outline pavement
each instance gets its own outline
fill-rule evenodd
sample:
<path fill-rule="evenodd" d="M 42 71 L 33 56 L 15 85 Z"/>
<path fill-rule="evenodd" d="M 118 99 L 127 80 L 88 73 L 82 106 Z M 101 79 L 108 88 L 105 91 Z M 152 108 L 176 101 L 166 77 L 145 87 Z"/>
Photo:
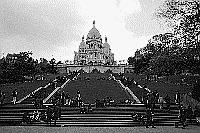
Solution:
<path fill-rule="evenodd" d="M 136 127 L 46 127 L 28 126 L 4 126 L 0 127 L 0 133 L 181 133 L 199 133 L 200 131 L 200 126 L 190 126 L 186 127 L 186 129 L 179 128 L 175 128 L 170 126 L 159 126 L 155 128 Z"/>

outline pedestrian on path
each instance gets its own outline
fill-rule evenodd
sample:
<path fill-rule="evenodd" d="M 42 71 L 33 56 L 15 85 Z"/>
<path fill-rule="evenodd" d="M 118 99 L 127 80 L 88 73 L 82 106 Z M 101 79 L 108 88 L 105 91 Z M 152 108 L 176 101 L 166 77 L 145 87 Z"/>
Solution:
<path fill-rule="evenodd" d="M 66 93 L 65 97 L 66 103 L 65 104 L 69 106 L 70 104 L 70 98 L 69 93 Z"/>
<path fill-rule="evenodd" d="M 157 90 L 156 90 L 153 92 L 155 103 L 158 103 L 159 98 L 159 94 Z"/>
<path fill-rule="evenodd" d="M 0 104 L 1 106 L 4 102 L 5 97 L 5 93 L 1 91 L 0 94 Z"/>
<path fill-rule="evenodd" d="M 147 108 L 146 113 L 147 120 L 146 123 L 146 128 L 149 128 L 149 126 L 152 126 L 152 128 L 155 128 L 154 124 L 153 115 L 154 115 L 151 109 L 152 108 Z"/>
<path fill-rule="evenodd" d="M 65 96 L 66 98 L 64 91 L 62 91 L 60 101 L 61 99 L 61 105 L 64 105 L 65 103 Z"/>
<path fill-rule="evenodd" d="M 13 104 L 16 104 L 17 98 L 17 90 L 15 89 L 12 93 L 13 99 L 12 103 L 13 101 Z"/>
<path fill-rule="evenodd" d="M 50 125 L 51 125 L 52 113 L 52 108 L 51 110 L 50 106 L 48 106 L 47 111 L 46 115 L 47 113 L 47 124 Z"/>
<path fill-rule="evenodd" d="M 181 124 L 183 129 L 186 127 L 186 109 L 184 109 L 183 105 L 180 105 L 179 116 L 178 115 L 179 121 L 179 122 L 175 122 L 175 127 L 176 129 L 179 125 L 179 123 Z"/>
<path fill-rule="evenodd" d="M 180 95 L 179 91 L 176 91 L 175 98 L 175 103 L 179 105 L 180 105 Z"/>
<path fill-rule="evenodd" d="M 164 97 L 159 97 L 158 103 L 160 104 L 160 109 L 163 109 L 163 106 L 165 102 L 163 98 Z"/>
<path fill-rule="evenodd" d="M 169 112 L 170 110 L 170 106 L 171 100 L 168 94 L 167 94 L 164 99 L 166 103 L 167 109 Z"/>

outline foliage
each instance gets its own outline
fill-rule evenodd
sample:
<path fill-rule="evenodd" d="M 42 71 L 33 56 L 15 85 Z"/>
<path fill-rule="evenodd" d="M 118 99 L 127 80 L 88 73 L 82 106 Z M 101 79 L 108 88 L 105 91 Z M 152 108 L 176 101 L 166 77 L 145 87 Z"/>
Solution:
<path fill-rule="evenodd" d="M 29 79 L 34 79 L 34 77 L 38 74 L 44 74 L 51 73 L 55 74 L 57 71 L 56 65 L 56 61 L 55 59 L 51 59 L 48 63 L 47 59 L 41 58 L 39 63 L 38 60 L 35 60 L 31 57 L 32 53 L 30 52 L 21 52 L 17 54 L 7 54 L 7 56 L 0 59 L 0 83 L 17 82 L 21 82 L 25 81 L 29 76 Z"/>
<path fill-rule="evenodd" d="M 197 0 L 166 0 L 161 7 L 157 10 L 156 15 L 160 20 L 164 21 L 171 30 L 171 32 L 162 34 L 156 35 L 151 38 L 146 46 L 140 49 L 135 52 L 135 56 L 128 59 L 129 64 L 134 65 L 136 72 L 142 73 L 144 72 L 150 74 L 167 75 L 171 75 L 179 73 L 186 71 L 193 73 L 200 73 L 200 47 L 199 43 L 200 25 L 200 5 L 199 7 L 200 2 Z"/>

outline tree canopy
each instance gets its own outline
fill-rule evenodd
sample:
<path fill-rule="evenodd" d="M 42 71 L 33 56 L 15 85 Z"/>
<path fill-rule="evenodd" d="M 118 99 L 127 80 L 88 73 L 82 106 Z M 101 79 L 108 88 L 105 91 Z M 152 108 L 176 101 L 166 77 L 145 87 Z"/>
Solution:
<path fill-rule="evenodd" d="M 56 64 L 57 66 L 56 61 L 55 59 L 51 59 L 50 61 L 45 60 L 47 59 L 41 58 L 40 61 L 39 61 L 31 57 L 32 53 L 33 52 L 21 52 L 19 53 L 7 54 L 5 58 L 4 56 L 1 60 L 0 58 L 0 83 L 16 82 L 21 81 L 23 82 L 25 79 L 25 77 L 29 77 L 33 78 L 38 74 L 44 74 L 51 73 L 55 74 L 57 71 Z"/>
<path fill-rule="evenodd" d="M 200 1 L 198 0 L 166 0 L 159 8 L 156 12 L 156 17 L 167 25 L 170 30 L 170 32 L 162 34 L 155 35 L 151 38 L 146 46 L 136 51 L 134 57 L 129 57 L 128 62 L 135 66 L 136 72 L 145 72 L 153 74 L 166 75 L 170 75 L 183 72 L 184 71 L 189 71 L 192 73 L 200 73 L 200 47 L 199 43 L 200 25 L 200 5 L 199 7 Z"/>

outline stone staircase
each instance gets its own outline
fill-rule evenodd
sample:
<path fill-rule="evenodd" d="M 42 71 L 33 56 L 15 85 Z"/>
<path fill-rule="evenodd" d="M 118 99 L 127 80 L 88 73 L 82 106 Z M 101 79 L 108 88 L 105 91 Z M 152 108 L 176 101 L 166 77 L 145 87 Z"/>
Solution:
<path fill-rule="evenodd" d="M 75 108 L 69 107 L 61 107 L 61 118 L 56 121 L 56 125 L 54 125 L 54 120 L 52 120 L 52 126 L 99 126 L 103 127 L 110 126 L 108 127 L 115 126 L 119 127 L 126 126 L 124 127 L 133 126 L 143 126 L 138 122 L 133 120 L 132 118 L 132 114 L 133 112 L 142 114 L 143 116 L 145 113 L 145 106 L 142 104 L 136 104 L 132 105 L 116 105 L 115 107 L 95 108 L 93 106 L 93 111 L 90 113 L 86 113 L 84 114 L 80 113 L 80 109 L 76 107 Z M 9 105 L 1 107 L 0 112 L 0 126 L 22 125 L 25 126 L 50 126 L 45 122 L 34 122 L 30 124 L 22 124 L 22 120 L 24 112 L 26 112 L 26 111 L 30 113 L 35 111 L 36 110 L 33 105 L 34 104 L 17 104 L 15 105 Z M 178 122 L 178 110 L 177 105 L 171 105 L 171 109 L 168 113 L 166 110 L 159 110 L 157 105 L 155 112 L 154 117 L 155 125 L 158 126 L 174 126 L 174 122 Z M 51 106 L 50 104 L 48 105 L 44 105 L 44 108 L 37 109 L 40 113 L 46 111 L 46 106 Z M 196 123 L 194 119 L 193 118 L 192 122 L 188 123 L 190 125 L 195 125 Z"/>

